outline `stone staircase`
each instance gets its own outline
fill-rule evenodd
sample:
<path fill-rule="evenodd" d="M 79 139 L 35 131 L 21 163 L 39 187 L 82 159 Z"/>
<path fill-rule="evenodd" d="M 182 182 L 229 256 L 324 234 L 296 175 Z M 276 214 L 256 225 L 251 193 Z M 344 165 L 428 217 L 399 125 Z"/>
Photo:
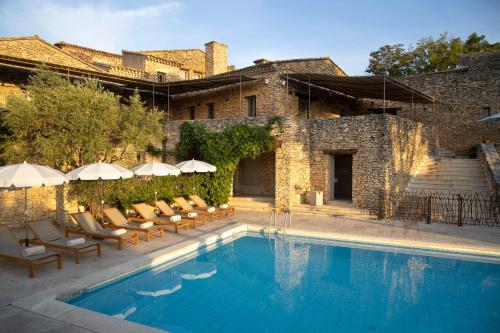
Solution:
<path fill-rule="evenodd" d="M 446 151 L 440 151 L 437 157 L 430 156 L 425 159 L 420 166 L 417 174 L 412 177 L 407 187 L 408 191 L 442 192 L 449 193 L 476 192 L 490 192 L 486 176 L 482 168 L 480 161 L 476 159 L 460 158 L 455 157 L 453 153 Z"/>

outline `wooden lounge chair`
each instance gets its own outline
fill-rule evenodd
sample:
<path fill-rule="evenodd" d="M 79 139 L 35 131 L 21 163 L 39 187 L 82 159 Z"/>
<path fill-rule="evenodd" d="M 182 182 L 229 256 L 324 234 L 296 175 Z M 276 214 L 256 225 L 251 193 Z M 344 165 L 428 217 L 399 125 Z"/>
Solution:
<path fill-rule="evenodd" d="M 132 205 L 134 209 L 140 216 L 140 218 L 135 219 L 135 221 L 146 222 L 150 221 L 158 225 L 163 226 L 174 226 L 176 234 L 178 232 L 178 228 L 181 227 L 189 231 L 189 225 L 188 221 L 182 219 L 176 220 L 171 217 L 165 217 L 156 215 L 154 208 L 144 203 L 140 203 Z"/>
<path fill-rule="evenodd" d="M 202 225 L 206 223 L 206 220 L 204 215 L 189 216 L 186 214 L 177 214 L 165 201 L 161 200 L 156 202 L 156 207 L 160 210 L 161 214 L 157 214 L 160 216 L 169 217 L 176 215 L 181 215 L 182 219 L 184 219 L 191 222 L 191 227 L 195 228 L 197 224 Z"/>
<path fill-rule="evenodd" d="M 148 228 L 141 228 L 141 222 L 135 222 L 134 219 L 127 219 L 118 209 L 113 207 L 102 210 L 104 215 L 111 224 L 110 228 L 118 229 L 122 228 L 127 230 L 134 231 L 138 232 L 140 234 L 142 233 L 145 237 L 146 241 L 148 241 L 155 235 L 162 239 L 164 232 L 163 227 L 155 225 Z"/>
<path fill-rule="evenodd" d="M 84 244 L 72 245 L 67 245 L 68 241 L 76 239 L 72 238 L 62 237 L 56 227 L 48 220 L 38 220 L 40 221 L 29 222 L 28 224 L 30 229 L 36 238 L 32 242 L 43 245 L 46 247 L 56 249 L 54 250 L 72 252 L 74 255 L 76 265 L 80 263 L 80 255 L 86 253 L 95 251 L 99 258 L 101 255 L 101 248 L 99 243 L 88 239 Z"/>
<path fill-rule="evenodd" d="M 138 245 L 138 236 L 137 232 L 133 231 L 126 231 L 125 233 L 118 235 L 113 234 L 114 229 L 104 229 L 92 215 L 88 212 L 81 213 L 71 214 L 71 216 L 78 224 L 80 228 L 74 229 L 65 229 L 66 237 L 70 234 L 77 234 L 95 238 L 104 239 L 110 239 L 115 240 L 118 242 L 117 246 L 120 251 L 125 244 L 129 244 Z"/>
<path fill-rule="evenodd" d="M 24 256 L 23 251 L 24 247 L 19 244 L 14 234 L 9 229 L 7 226 L 0 226 L 0 258 L 27 265 L 28 267 L 28 273 L 30 278 L 34 278 L 34 271 L 36 267 L 55 262 L 58 269 L 62 268 L 61 258 L 60 254 L 49 250 L 44 252 L 46 253 L 29 256 Z"/>
<path fill-rule="evenodd" d="M 185 213 L 196 212 L 196 213 L 205 215 L 209 216 L 212 221 L 215 221 L 217 217 L 221 217 L 220 213 L 215 210 L 211 212 L 206 210 L 196 209 L 192 206 L 182 197 L 178 197 L 173 199 L 176 204 L 181 208 L 175 212 L 181 213 Z"/>
<path fill-rule="evenodd" d="M 195 208 L 203 210 L 207 210 L 209 207 L 203 199 L 197 195 L 189 195 L 190 199 L 196 204 Z M 230 207 L 224 208 L 216 207 L 216 210 L 227 217 L 232 216 L 234 216 L 234 207 Z"/>

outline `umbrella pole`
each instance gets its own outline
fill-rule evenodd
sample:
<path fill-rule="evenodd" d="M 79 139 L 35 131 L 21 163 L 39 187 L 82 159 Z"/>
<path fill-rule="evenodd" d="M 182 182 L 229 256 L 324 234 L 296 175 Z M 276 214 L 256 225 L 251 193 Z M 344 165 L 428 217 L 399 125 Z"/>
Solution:
<path fill-rule="evenodd" d="M 101 201 L 100 200 L 101 206 L 101 223 L 104 223 L 103 212 L 104 207 L 103 190 L 103 181 L 101 177 L 100 179 L 100 183 Z"/>
<path fill-rule="evenodd" d="M 24 187 L 24 217 L 25 235 L 25 247 L 29 247 L 28 231 L 27 218 L 28 213 L 27 208 L 27 189 L 28 188 Z"/>
<path fill-rule="evenodd" d="M 152 175 L 153 179 L 154 192 L 155 200 L 155 204 L 156 206 L 157 198 L 157 192 L 158 194 L 157 190 L 156 185 L 155 175 Z"/>
<path fill-rule="evenodd" d="M 192 180 L 192 193 L 194 196 L 195 192 L 195 188 L 194 181 L 195 173 L 193 173 Z"/>

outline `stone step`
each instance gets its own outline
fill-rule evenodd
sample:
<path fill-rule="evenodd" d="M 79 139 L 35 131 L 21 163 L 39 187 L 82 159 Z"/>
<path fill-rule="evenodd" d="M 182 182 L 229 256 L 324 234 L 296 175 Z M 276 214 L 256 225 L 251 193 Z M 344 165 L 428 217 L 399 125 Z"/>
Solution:
<path fill-rule="evenodd" d="M 343 217 L 348 217 L 360 219 L 375 219 L 378 217 L 375 215 L 371 215 L 369 211 L 370 210 L 357 208 L 351 205 L 353 204 L 346 205 L 343 203 L 335 204 L 337 203 L 331 203 L 321 206 L 312 206 L 303 204 L 299 205 L 294 205 L 292 208 L 292 213 L 310 215 L 334 216 Z"/>
<path fill-rule="evenodd" d="M 472 184 L 455 183 L 449 182 L 439 182 L 441 183 L 435 182 L 412 182 L 408 184 L 409 186 L 420 187 L 429 187 L 436 186 L 436 188 L 440 188 L 448 186 L 451 186 L 455 188 L 488 188 L 488 183 Z"/>
<path fill-rule="evenodd" d="M 488 182 L 484 179 L 478 178 L 480 177 L 475 178 L 471 177 L 472 178 L 462 178 L 464 179 L 447 177 L 446 178 L 442 177 L 416 177 L 410 180 L 410 184 L 438 184 L 445 185 L 449 184 L 454 185 L 461 185 L 468 186 L 466 185 L 479 186 L 488 186 Z"/>
<path fill-rule="evenodd" d="M 434 188 L 438 190 L 449 189 L 457 190 L 457 189 L 469 191 L 485 191 L 483 190 L 489 191 L 489 187 L 485 185 L 486 186 L 476 185 L 468 185 L 446 184 L 424 183 L 412 183 L 408 185 L 408 189 L 412 189 L 412 188 L 416 189 L 425 188 Z"/>

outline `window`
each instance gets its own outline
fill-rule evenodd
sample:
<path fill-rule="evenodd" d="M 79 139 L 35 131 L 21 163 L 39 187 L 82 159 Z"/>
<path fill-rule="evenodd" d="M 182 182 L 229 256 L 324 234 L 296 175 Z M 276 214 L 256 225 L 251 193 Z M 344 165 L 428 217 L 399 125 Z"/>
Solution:
<path fill-rule="evenodd" d="M 193 78 L 195 79 L 199 79 L 203 78 L 202 74 L 200 73 L 194 72 L 193 74 Z"/>
<path fill-rule="evenodd" d="M 208 103 L 207 106 L 207 113 L 208 119 L 212 119 L 216 118 L 214 116 L 214 103 Z"/>
<path fill-rule="evenodd" d="M 196 107 L 192 106 L 188 108 L 189 112 L 190 121 L 191 120 L 195 120 L 195 108 Z"/>
<path fill-rule="evenodd" d="M 256 117 L 256 96 L 249 96 L 247 97 L 244 98 L 247 100 L 247 105 L 248 117 Z"/>
<path fill-rule="evenodd" d="M 162 72 L 157 72 L 157 80 L 159 83 L 163 83 L 167 81 L 166 78 L 166 73 Z"/>
<path fill-rule="evenodd" d="M 491 107 L 482 107 L 482 114 L 483 118 L 491 116 Z"/>
<path fill-rule="evenodd" d="M 181 69 L 179 73 L 180 80 L 181 79 L 188 79 L 189 73 L 189 72 L 190 71 L 186 70 Z"/>

